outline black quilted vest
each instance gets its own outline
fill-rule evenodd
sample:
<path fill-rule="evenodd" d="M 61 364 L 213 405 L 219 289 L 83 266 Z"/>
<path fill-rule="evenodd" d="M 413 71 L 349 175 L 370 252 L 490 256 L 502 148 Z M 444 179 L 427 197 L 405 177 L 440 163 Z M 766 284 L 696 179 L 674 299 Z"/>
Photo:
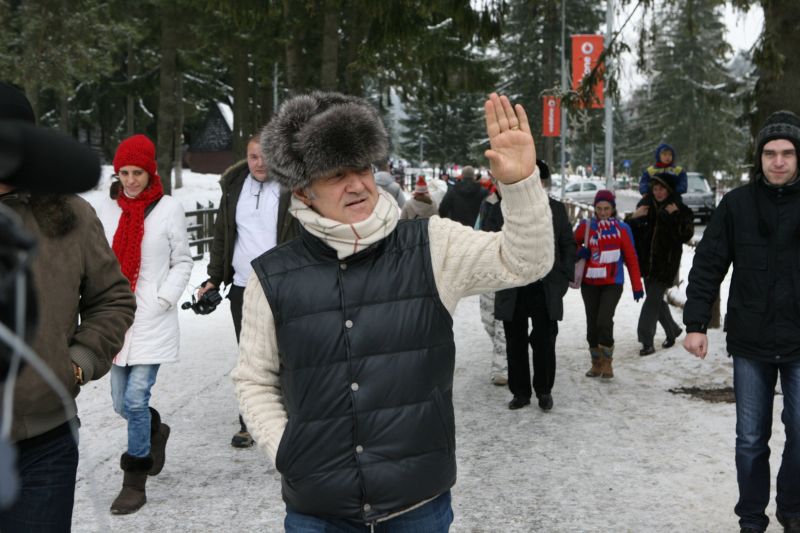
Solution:
<path fill-rule="evenodd" d="M 338 260 L 334 250 L 303 229 L 301 237 L 271 250 L 252 262 L 274 315 L 280 362 L 280 379 L 288 422 L 277 452 L 276 467 L 282 475 L 282 497 L 295 511 L 318 516 L 339 517 L 370 522 L 447 491 L 456 481 L 454 422 L 452 391 L 455 352 L 451 317 L 438 296 L 431 264 L 427 220 L 401 221 L 389 237 L 344 260 Z"/>

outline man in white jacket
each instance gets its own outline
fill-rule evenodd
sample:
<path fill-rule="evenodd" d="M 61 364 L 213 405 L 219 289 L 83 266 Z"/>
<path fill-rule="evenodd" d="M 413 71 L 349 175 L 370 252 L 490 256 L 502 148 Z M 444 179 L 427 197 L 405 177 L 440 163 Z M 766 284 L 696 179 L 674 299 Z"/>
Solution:
<path fill-rule="evenodd" d="M 449 491 L 456 479 L 455 434 L 452 392 L 455 349 L 451 318 L 460 297 L 526 284 L 544 276 L 552 268 L 554 247 L 550 208 L 536 170 L 534 144 L 524 109 L 493 93 L 484 105 L 490 148 L 485 153 L 503 191 L 505 226 L 500 233 L 484 233 L 440 217 L 399 222 L 396 206 L 376 185 L 370 164 L 387 156 L 389 138 L 375 109 L 363 99 L 332 93 L 314 93 L 289 99 L 266 127 L 262 137 L 273 176 L 295 193 L 290 211 L 302 225 L 300 238 L 271 250 L 253 262 L 254 272 L 246 288 L 239 363 L 232 373 L 243 416 L 257 443 L 281 472 L 287 531 L 355 530 L 381 522 L 392 528 L 413 525 L 426 531 L 447 531 L 453 517 Z"/>

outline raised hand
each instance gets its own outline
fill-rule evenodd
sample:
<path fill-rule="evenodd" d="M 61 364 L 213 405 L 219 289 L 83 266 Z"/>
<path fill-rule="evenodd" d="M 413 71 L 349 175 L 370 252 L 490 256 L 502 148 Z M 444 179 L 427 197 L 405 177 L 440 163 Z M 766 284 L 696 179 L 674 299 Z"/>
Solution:
<path fill-rule="evenodd" d="M 486 150 L 484 155 L 489 159 L 492 174 L 502 183 L 509 184 L 519 181 L 531 175 L 534 171 L 536 164 L 536 155 L 534 143 L 526 113 L 521 105 L 512 106 L 508 98 L 492 93 L 484 104 L 487 133 L 489 137 L 490 149 Z"/>

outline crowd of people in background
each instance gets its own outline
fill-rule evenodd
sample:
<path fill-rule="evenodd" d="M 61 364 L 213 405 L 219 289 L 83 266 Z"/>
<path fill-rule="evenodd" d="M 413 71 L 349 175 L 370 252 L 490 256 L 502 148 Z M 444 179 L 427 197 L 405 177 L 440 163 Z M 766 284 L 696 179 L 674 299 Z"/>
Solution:
<path fill-rule="evenodd" d="M 281 472 L 287 531 L 355 530 L 369 524 L 426 524 L 426 531 L 447 531 L 453 518 L 450 489 L 455 482 L 455 425 L 452 392 L 456 346 L 451 319 L 459 299 L 479 293 L 480 317 L 491 342 L 489 382 L 509 388 L 511 411 L 530 405 L 534 395 L 542 412 L 554 409 L 558 322 L 564 318 L 563 299 L 570 287 L 581 290 L 591 366 L 584 376 L 606 382 L 614 377 L 615 311 L 623 297 L 626 269 L 634 302 L 644 299 L 636 331 L 641 356 L 653 355 L 657 323 L 665 330 L 664 349 L 673 347 L 683 332 L 663 296 L 677 281 L 684 245 L 694 236 L 693 213 L 682 201 L 687 179 L 671 145 L 661 144 L 640 180 L 641 198 L 634 211 L 620 218 L 613 191 L 598 190 L 590 217 L 570 223 L 564 203 L 548 196 L 550 169 L 536 154 L 525 110 L 494 94 L 485 103 L 490 169 L 484 177 L 472 166 L 464 166 L 458 176 L 442 175 L 447 191 L 437 203 L 423 174 L 406 193 L 405 176 L 388 162 L 388 136 L 376 111 L 361 98 L 318 92 L 289 99 L 263 131 L 248 140 L 246 158 L 224 172 L 206 279 L 196 296 L 226 289 L 239 351 L 233 377 L 241 414 L 230 445 L 244 449 L 257 444 Z M 111 373 L 110 407 L 124 419 L 128 445 L 121 457 L 122 489 L 109 506 L 113 514 L 131 514 L 146 505 L 146 482 L 164 468 L 171 429 L 151 403 L 160 365 L 177 362 L 180 351 L 177 304 L 193 269 L 183 208 L 161 187 L 152 140 L 136 134 L 120 142 L 113 160 L 115 179 L 108 199 L 94 211 L 76 196 L 42 197 L 0 185 L 0 201 L 18 213 L 44 245 L 32 268 L 41 295 L 55 301 L 41 307 L 44 324 L 33 344 L 74 396 L 84 383 Z M 743 532 L 766 530 L 770 483 L 768 456 L 775 383 L 781 378 L 787 439 L 777 483 L 778 518 L 788 532 L 800 532 L 800 310 L 800 217 L 797 154 L 800 149 L 800 119 L 789 111 L 772 115 L 758 135 L 752 183 L 725 196 L 697 251 L 687 290 L 684 348 L 704 358 L 710 309 L 730 264 L 734 269 L 730 296 L 728 350 L 733 355 L 737 412 L 736 467 L 741 499 L 735 508 Z M 0 515 L 2 531 L 70 530 L 78 457 L 76 404 L 64 407 L 30 368 L 24 368 L 18 382 L 12 436 L 18 447 L 22 496 Z M 15 88 L 0 83 L 0 117 L 34 121 L 29 102 Z"/>

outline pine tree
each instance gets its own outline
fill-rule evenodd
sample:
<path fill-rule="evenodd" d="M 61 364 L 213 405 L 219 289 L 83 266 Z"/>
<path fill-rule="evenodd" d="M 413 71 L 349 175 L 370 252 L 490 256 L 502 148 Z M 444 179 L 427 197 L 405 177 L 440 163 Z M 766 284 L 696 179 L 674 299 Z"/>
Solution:
<path fill-rule="evenodd" d="M 730 48 L 724 38 L 724 28 L 717 0 L 680 0 L 666 7 L 657 18 L 659 23 L 653 35 L 655 43 L 647 58 L 650 67 L 649 78 L 633 97 L 626 124 L 628 129 L 627 142 L 617 150 L 619 156 L 634 160 L 634 170 L 653 164 L 653 151 L 659 143 L 666 142 L 674 146 L 677 153 L 677 163 L 690 170 L 698 170 L 710 178 L 714 170 L 734 170 L 741 157 L 742 147 L 746 144 L 744 131 L 737 123 L 738 111 L 733 97 L 737 90 L 737 83 L 727 70 Z"/>

